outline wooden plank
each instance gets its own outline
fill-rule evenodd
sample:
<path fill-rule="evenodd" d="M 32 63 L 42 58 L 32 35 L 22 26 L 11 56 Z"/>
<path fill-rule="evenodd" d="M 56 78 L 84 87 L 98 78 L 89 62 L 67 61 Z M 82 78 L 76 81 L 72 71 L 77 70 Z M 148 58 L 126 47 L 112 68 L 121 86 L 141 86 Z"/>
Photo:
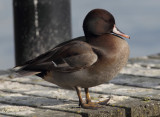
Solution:
<path fill-rule="evenodd" d="M 129 64 L 125 67 L 125 68 L 121 70 L 121 73 L 124 74 L 129 74 L 137 76 L 135 75 L 137 75 L 149 77 L 155 77 L 160 78 L 160 69 L 152 69 L 148 67 L 148 68 L 143 67 L 138 64 L 133 64 L 135 65 Z"/>
<path fill-rule="evenodd" d="M 138 98 L 150 98 L 154 100 L 160 100 L 160 95 L 158 95 L 160 92 L 160 90 L 152 89 L 144 88 L 129 86 L 121 85 L 109 84 L 105 85 L 107 84 L 102 84 L 102 85 L 91 88 L 90 89 L 92 92 L 104 94 L 110 94 L 124 96 L 128 96 Z"/>
<path fill-rule="evenodd" d="M 32 95 L 34 94 L 35 95 L 53 97 L 59 98 L 63 97 L 67 99 L 73 99 L 74 96 L 74 99 L 77 99 L 77 97 L 75 93 L 75 91 L 71 91 L 62 89 L 54 90 L 54 88 L 45 86 L 46 87 L 39 85 L 25 84 L 17 82 L 7 81 L 3 82 L 3 84 L 1 80 L 0 85 L 0 89 L 3 90 L 9 90 Z M 110 83 L 111 84 L 103 84 L 89 89 L 93 92 L 101 94 L 112 94 L 116 95 L 133 96 L 138 98 L 149 97 L 152 99 L 158 100 L 160 99 L 160 95 L 158 95 L 160 92 L 160 90 L 148 88 L 143 88 L 132 86 L 118 85 Z"/>
<path fill-rule="evenodd" d="M 45 82 L 42 78 L 35 76 L 20 77 L 19 78 L 17 77 L 18 78 L 13 78 L 13 79 L 8 76 L 10 75 L 6 74 L 4 75 L 0 75 L 0 80 L 6 81 L 10 81 L 24 84 L 29 84 L 34 85 L 34 84 L 39 85 L 55 88 L 59 87 L 58 86 L 52 83 L 50 83 L 46 81 Z"/>
<path fill-rule="evenodd" d="M 68 90 L 62 89 L 55 85 L 47 82 L 37 77 L 33 76 L 25 77 L 21 78 L 11 79 L 7 76 L 12 72 L 8 71 L 0 71 L 0 115 L 9 117 L 10 116 L 25 116 L 27 115 L 19 113 L 21 111 L 15 111 L 15 113 L 11 112 L 12 109 L 22 110 L 23 113 L 28 111 L 34 113 L 29 113 L 27 116 L 37 116 L 40 117 L 46 116 L 51 117 L 49 116 L 55 115 L 61 117 L 61 116 L 90 117 L 102 116 L 105 117 L 133 117 L 160 116 L 160 78 L 160 60 L 156 58 L 156 59 L 145 57 L 147 58 L 130 59 L 129 64 L 122 70 L 120 75 L 119 75 L 114 79 L 109 82 L 111 83 L 104 84 L 91 88 L 90 87 L 90 92 L 92 101 L 97 102 L 97 101 L 106 99 L 110 96 L 112 96 L 111 100 L 109 101 L 109 105 L 105 106 L 97 110 L 83 109 L 78 107 L 78 100 L 76 92 L 72 90 Z M 82 96 L 85 97 L 84 92 L 82 92 Z M 5 108 L 8 111 L 4 112 Z"/>
<path fill-rule="evenodd" d="M 128 115 L 133 113 L 136 108 L 135 106 L 128 107 L 121 102 L 125 102 L 128 98 L 129 101 L 125 103 L 132 103 L 128 105 L 134 105 L 134 102 L 139 105 L 139 107 L 137 104 L 137 108 L 141 108 L 137 112 L 139 113 L 144 110 L 143 106 L 140 106 L 141 105 L 146 105 L 146 101 L 145 104 L 144 104 L 138 100 L 142 100 L 149 99 L 148 96 L 152 99 L 160 100 L 158 94 L 159 90 L 142 88 L 134 87 L 129 87 L 120 85 L 110 84 L 104 84 L 91 89 L 91 98 L 95 101 L 99 100 L 100 99 L 105 99 L 100 97 L 104 97 L 109 95 L 107 94 L 118 95 L 123 95 L 121 96 L 116 96 L 119 98 L 115 98 L 115 96 L 113 96 L 114 100 L 113 102 L 111 98 L 110 105 L 98 111 L 93 110 L 89 111 L 84 109 L 77 108 L 78 99 L 76 94 L 75 91 L 72 91 L 61 89 L 44 86 L 39 85 L 27 84 L 17 82 L 7 81 L 3 81 L 5 82 L 0 82 L 0 87 L 1 93 L 0 91 L 1 96 L 0 101 L 3 102 L 16 105 L 26 106 L 44 109 L 48 109 L 59 110 L 64 111 L 68 113 L 75 113 L 77 112 L 81 114 L 79 115 L 91 116 L 96 115 L 95 113 L 108 116 L 113 114 L 113 112 L 117 116 L 124 115 L 122 116 Z M 152 104 L 153 103 L 148 103 L 151 105 L 147 108 L 151 108 Z M 146 110 L 144 114 L 149 113 Z M 129 108 L 130 112 L 131 113 L 127 113 Z M 120 98 L 124 96 L 126 98 Z M 112 106 L 116 106 L 113 109 Z M 131 97 L 135 97 L 136 98 L 131 98 Z M 157 106 L 154 108 L 157 108 L 158 104 Z M 155 112 L 156 116 L 157 112 Z"/>
<path fill-rule="evenodd" d="M 20 105 L 18 106 L 10 104 L 0 104 L 0 117 L 14 117 L 12 116 L 21 117 L 27 117 L 25 116 L 30 117 L 50 117 L 54 116 L 59 117 L 63 117 L 67 116 L 72 117 L 81 117 L 81 115 L 79 114 L 74 113 L 70 113 L 66 112 L 47 109 L 33 108 L 35 107 L 24 106 Z"/>
<path fill-rule="evenodd" d="M 160 82 L 159 78 L 153 77 L 151 77 L 137 76 L 133 75 L 121 74 L 117 76 L 117 77 L 110 81 L 112 83 L 122 85 L 132 86 L 141 87 L 147 88 L 160 89 Z M 14 82 L 18 82 L 24 84 L 22 83 L 27 84 L 35 84 L 44 86 L 48 87 L 57 88 L 59 87 L 55 85 L 47 82 L 42 79 L 41 78 L 32 76 L 33 77 L 19 78 L 13 79 L 5 78 L 0 77 L 0 79 L 6 80 Z"/>
<path fill-rule="evenodd" d="M 24 107 L 24 110 L 28 110 L 31 108 L 33 108 L 31 113 L 29 113 L 30 111 L 26 114 L 31 115 L 35 115 L 37 116 L 42 114 L 43 115 L 44 115 L 43 111 L 48 111 L 50 112 L 46 113 L 49 117 L 50 114 L 55 114 L 60 116 L 77 116 L 75 117 L 84 116 L 91 117 L 102 116 L 111 117 L 109 116 L 118 117 L 125 117 L 125 109 L 116 107 L 107 106 L 103 108 L 101 108 L 97 110 L 91 110 L 79 108 L 77 108 L 77 103 L 76 103 L 73 101 L 58 100 L 53 98 L 53 99 L 50 98 L 26 95 L 10 92 L 11 93 L 3 92 L 1 91 L 0 103 L 8 104 L 9 105 L 16 106 L 17 109 Z M 8 113 L 13 114 L 15 113 L 11 113 L 8 108 L 7 109 L 4 113 Z M 21 112 L 20 114 L 18 110 L 16 113 L 16 115 L 21 115 Z M 11 108 L 15 111 L 15 107 Z M 2 106 L 1 107 L 4 109 Z M 20 107 L 17 107 L 18 106 Z M 22 113 L 23 115 L 23 112 Z"/>
<path fill-rule="evenodd" d="M 75 113 L 74 116 L 76 114 L 84 116 L 102 116 L 109 116 L 113 115 L 116 117 L 121 117 L 125 116 L 125 109 L 121 108 L 114 107 L 108 106 L 99 110 L 87 110 L 79 108 L 77 108 L 78 106 L 78 99 L 75 91 L 73 91 L 61 89 L 43 86 L 39 85 L 27 84 L 17 82 L 7 81 L 2 81 L 4 82 L 0 82 L 0 95 L 1 93 L 0 99 L 0 103 L 4 103 L 6 104 L 20 106 L 24 106 L 41 109 L 46 109 L 63 112 L 69 113 Z"/>
<path fill-rule="evenodd" d="M 160 59 L 153 59 L 149 57 L 141 57 L 139 58 L 130 58 L 128 62 L 130 64 L 136 64 L 134 63 L 138 64 L 142 64 L 147 66 L 150 65 L 157 66 L 155 65 L 159 66 L 160 62 L 159 64 L 160 60 Z"/>
<path fill-rule="evenodd" d="M 124 74 L 120 74 L 122 75 L 118 75 L 117 77 L 110 81 L 110 83 L 112 83 L 122 85 L 131 86 L 142 87 L 147 88 L 160 89 L 160 79 L 155 77 L 150 77 L 140 76 L 130 75 Z"/>
<path fill-rule="evenodd" d="M 133 58 L 129 59 L 129 61 L 127 65 L 121 72 L 121 73 L 126 74 L 138 75 L 150 77 L 155 77 L 160 78 L 160 59 L 151 59 L 151 56 L 150 58 L 148 57 L 142 57 L 140 58 Z"/>
<path fill-rule="evenodd" d="M 118 107 L 125 108 L 126 116 L 127 117 L 142 117 L 159 116 L 160 114 L 160 101 L 146 100 L 137 99 L 133 98 L 127 97 L 122 96 L 123 97 L 120 101 L 118 101 L 116 100 L 118 99 L 114 99 L 117 101 L 114 102 L 110 101 L 110 104 L 109 105 Z M 121 97 L 121 96 L 116 97 L 119 98 Z"/>
<path fill-rule="evenodd" d="M 23 106 L 19 106 L 4 104 L 0 103 L 0 117 L 7 116 L 12 116 L 12 117 L 16 115 L 17 116 L 23 116 L 28 115 L 32 113 L 34 113 L 34 108 L 30 107 Z M 4 116 L 1 116 L 2 115 Z"/>

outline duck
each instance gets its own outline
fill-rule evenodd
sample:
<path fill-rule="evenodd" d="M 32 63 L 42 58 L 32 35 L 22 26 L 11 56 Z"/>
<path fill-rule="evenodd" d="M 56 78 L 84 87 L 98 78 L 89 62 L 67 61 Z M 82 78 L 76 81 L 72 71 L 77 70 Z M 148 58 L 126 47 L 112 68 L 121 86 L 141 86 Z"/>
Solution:
<path fill-rule="evenodd" d="M 92 9 L 86 16 L 83 22 L 83 26 L 84 36 L 78 37 L 74 39 L 64 42 L 58 45 L 52 49 L 44 53 L 33 59 L 28 61 L 21 65 L 17 66 L 13 68 L 20 77 L 31 75 L 36 75 L 49 82 L 57 85 L 65 89 L 74 90 L 76 91 L 78 96 L 79 102 L 79 106 L 86 109 L 97 109 L 103 105 L 107 105 L 109 99 L 102 101 L 96 102 L 92 102 L 89 92 L 89 88 L 105 83 L 109 81 L 114 78 L 127 63 L 129 56 L 130 51 L 129 46 L 125 38 L 129 38 L 131 37 L 123 33 L 116 27 L 115 20 L 112 14 L 108 11 L 104 9 Z M 84 101 L 81 94 L 81 89 L 84 89 L 85 94 L 86 98 Z"/>

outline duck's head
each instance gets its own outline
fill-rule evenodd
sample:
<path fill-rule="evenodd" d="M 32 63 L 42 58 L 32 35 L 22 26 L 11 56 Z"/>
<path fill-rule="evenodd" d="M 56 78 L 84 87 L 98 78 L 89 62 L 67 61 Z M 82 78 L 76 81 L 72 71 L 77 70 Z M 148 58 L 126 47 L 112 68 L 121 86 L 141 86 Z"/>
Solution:
<path fill-rule="evenodd" d="M 94 36 L 98 36 L 109 33 L 112 34 L 114 34 L 122 37 L 129 38 L 130 38 L 129 36 L 125 34 L 118 30 L 118 29 L 115 24 L 115 20 L 112 14 L 107 11 L 103 9 L 95 9 L 91 11 L 90 11 L 85 18 L 83 24 L 83 29 L 86 37 Z"/>

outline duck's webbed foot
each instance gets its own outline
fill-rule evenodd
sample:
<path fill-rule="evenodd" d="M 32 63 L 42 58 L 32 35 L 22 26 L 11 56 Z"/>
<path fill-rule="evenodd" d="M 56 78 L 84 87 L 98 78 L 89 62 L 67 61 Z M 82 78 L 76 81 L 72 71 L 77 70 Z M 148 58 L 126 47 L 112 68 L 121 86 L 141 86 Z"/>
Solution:
<path fill-rule="evenodd" d="M 110 102 L 111 97 L 108 98 L 108 99 L 101 101 L 98 102 L 98 104 L 103 105 L 108 105 L 109 100 Z"/>
<path fill-rule="evenodd" d="M 84 103 L 81 95 L 81 88 L 79 87 L 75 87 L 77 92 L 77 94 L 79 98 L 79 106 L 83 107 L 81 108 L 90 109 L 97 109 L 103 107 L 100 105 L 107 105 L 109 100 L 110 100 L 110 98 L 103 101 L 95 102 L 91 102 L 91 99 L 89 93 L 88 88 L 85 88 L 86 99 L 86 103 Z"/>

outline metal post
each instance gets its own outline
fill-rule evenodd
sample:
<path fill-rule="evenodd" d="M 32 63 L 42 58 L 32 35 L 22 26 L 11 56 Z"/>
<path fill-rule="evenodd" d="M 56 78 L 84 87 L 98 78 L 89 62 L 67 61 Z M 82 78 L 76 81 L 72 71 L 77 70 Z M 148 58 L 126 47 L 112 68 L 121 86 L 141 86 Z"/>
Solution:
<path fill-rule="evenodd" d="M 31 59 L 39 55 L 52 48 L 59 43 L 69 39 L 71 38 L 71 34 L 70 5 L 70 0 L 13 0 L 14 14 L 14 21 L 15 39 L 15 43 L 16 65 L 20 65 L 26 61 Z"/>

